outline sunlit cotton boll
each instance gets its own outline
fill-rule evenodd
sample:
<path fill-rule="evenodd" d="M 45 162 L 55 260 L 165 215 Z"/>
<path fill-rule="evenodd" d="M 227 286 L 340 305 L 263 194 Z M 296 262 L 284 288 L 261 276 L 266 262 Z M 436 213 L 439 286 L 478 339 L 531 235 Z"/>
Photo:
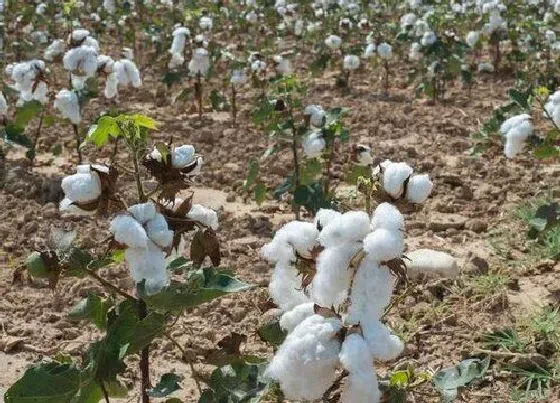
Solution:
<path fill-rule="evenodd" d="M 437 41 L 437 37 L 435 33 L 433 31 L 429 31 L 424 33 L 421 39 L 421 43 L 422 45 L 427 47 L 432 45 Z"/>
<path fill-rule="evenodd" d="M 130 212 L 136 220 L 142 224 L 145 224 L 146 222 L 155 218 L 156 212 L 155 206 L 151 201 L 146 203 L 141 203 L 133 205 L 128 208 L 128 212 Z"/>
<path fill-rule="evenodd" d="M 373 43 L 369 43 L 366 47 L 364 52 L 362 56 L 364 59 L 368 59 L 373 57 L 375 55 L 376 51 L 376 45 Z"/>
<path fill-rule="evenodd" d="M 343 69 L 349 71 L 353 71 L 358 69 L 360 65 L 360 58 L 356 55 L 345 55 L 343 61 Z"/>
<path fill-rule="evenodd" d="M 61 55 L 65 52 L 66 46 L 66 44 L 64 40 L 63 40 L 57 39 L 59 40 L 54 40 L 45 50 L 43 55 L 44 59 L 48 61 L 52 61 L 57 57 Z"/>
<path fill-rule="evenodd" d="M 321 131 L 317 131 L 309 134 L 305 137 L 302 144 L 305 155 L 309 158 L 316 158 L 320 156 L 326 145 L 326 142 L 322 135 Z"/>
<path fill-rule="evenodd" d="M 236 87 L 239 87 L 246 84 L 248 81 L 247 71 L 244 69 L 233 70 L 232 75 L 230 81 L 231 84 Z"/>
<path fill-rule="evenodd" d="M 63 58 L 63 64 L 65 69 L 72 72 L 82 72 L 89 77 L 93 77 L 97 70 L 97 58 L 98 54 L 96 48 L 89 46 L 83 45 L 72 49 L 71 49 L 66 52 Z"/>
<path fill-rule="evenodd" d="M 315 216 L 314 223 L 317 229 L 320 231 L 331 222 L 336 218 L 342 215 L 340 212 L 334 210 L 328 209 L 319 209 Z"/>
<path fill-rule="evenodd" d="M 397 199 L 401 197 L 404 191 L 404 183 L 407 178 L 413 173 L 413 169 L 407 164 L 403 162 L 399 163 L 390 163 L 384 168 L 382 180 L 384 191 L 394 198 Z"/>
<path fill-rule="evenodd" d="M 322 127 L 324 123 L 325 117 L 325 112 L 321 106 L 317 105 L 308 105 L 304 110 L 304 116 L 309 117 L 311 125 L 318 127 Z"/>
<path fill-rule="evenodd" d="M 480 37 L 480 32 L 478 31 L 471 31 L 467 34 L 466 38 L 466 42 L 471 48 L 475 46 L 478 42 Z"/>
<path fill-rule="evenodd" d="M 294 25 L 294 35 L 300 37 L 302 36 L 304 32 L 305 24 L 303 20 L 297 20 Z"/>
<path fill-rule="evenodd" d="M 174 148 L 171 154 L 171 162 L 173 167 L 181 169 L 191 165 L 196 162 L 195 148 L 191 145 L 183 145 L 178 147 L 174 147 Z"/>
<path fill-rule="evenodd" d="M 551 44 L 555 42 L 556 42 L 556 34 L 555 32 L 551 30 L 547 30 L 545 33 L 545 39 L 547 42 L 547 43 Z"/>
<path fill-rule="evenodd" d="M 130 60 L 126 59 L 122 59 L 114 63 L 114 69 L 119 85 L 126 86 L 131 85 L 136 88 L 140 87 L 142 84 L 140 73 L 134 62 Z"/>
<path fill-rule="evenodd" d="M 318 233 L 316 226 L 309 222 L 293 221 L 286 224 L 277 231 L 272 241 L 264 246 L 261 250 L 261 255 L 271 262 L 276 262 L 281 261 L 290 262 L 295 261 L 296 257 L 295 252 L 304 257 L 311 257 L 311 250 L 316 244 Z"/>
<path fill-rule="evenodd" d="M 110 231 L 114 236 L 115 240 L 120 243 L 124 244 L 131 248 L 147 248 L 148 237 L 146 232 L 141 223 L 129 215 L 121 214 L 113 219 L 110 224 Z"/>
<path fill-rule="evenodd" d="M 534 128 L 530 120 L 532 118 L 527 114 L 523 114 L 512 117 L 503 122 L 500 128 L 500 133 L 506 137 L 506 143 L 504 149 L 504 153 L 508 158 L 512 158 L 524 149 L 524 143 L 532 133 Z M 548 103 L 544 106 L 546 111 Z"/>
<path fill-rule="evenodd" d="M 211 17 L 207 16 L 202 16 L 199 21 L 199 27 L 203 30 L 207 30 L 207 31 L 211 30 L 213 26 L 213 22 Z"/>
<path fill-rule="evenodd" d="M 146 292 L 150 295 L 156 293 L 168 284 L 169 280 L 165 262 L 165 253 L 155 244 L 148 239 L 146 247 L 138 248 L 131 247 L 126 249 L 125 254 L 125 258 L 129 265 L 131 277 L 138 283 L 145 281 Z"/>
<path fill-rule="evenodd" d="M 411 176 L 407 185 L 406 199 L 410 202 L 419 204 L 425 202 L 431 193 L 433 188 L 433 184 L 426 173 L 421 175 L 415 175 Z"/>
<path fill-rule="evenodd" d="M 404 345 L 398 336 L 391 334 L 390 330 L 382 323 L 377 319 L 370 316 L 366 316 L 361 320 L 360 324 L 362 328 L 364 338 L 367 343 L 371 353 L 376 360 L 385 361 L 391 361 L 398 357 L 404 351 Z"/>
<path fill-rule="evenodd" d="M 390 59 L 392 56 L 392 46 L 387 43 L 383 42 L 377 46 L 377 52 L 382 59 Z"/>
<path fill-rule="evenodd" d="M 404 251 L 404 236 L 398 231 L 393 231 L 381 228 L 380 228 L 367 235 L 367 236 L 364 240 L 364 250 L 378 263 L 392 260 L 401 257 Z"/>
<path fill-rule="evenodd" d="M 78 125 L 81 121 L 80 108 L 77 94 L 73 91 L 63 89 L 55 96 L 54 106 L 64 117 L 70 120 L 73 124 Z"/>
<path fill-rule="evenodd" d="M 98 172 L 91 171 L 90 165 L 80 165 L 76 168 L 78 173 L 64 177 L 61 183 L 61 187 L 64 193 L 65 199 L 69 200 L 72 203 L 87 203 L 97 200 L 101 194 L 101 183 Z"/>
<path fill-rule="evenodd" d="M 325 391 L 330 387 L 336 378 L 336 369 L 339 363 L 340 343 L 335 335 L 343 326 L 338 318 L 325 318 L 319 315 L 312 315 L 299 324 L 287 337 L 282 344 L 266 370 L 265 376 L 278 381 L 286 399 L 301 400 L 311 400 L 320 399 Z"/>
<path fill-rule="evenodd" d="M 319 236 L 321 244 L 326 247 L 335 247 L 347 242 L 357 242 L 362 241 L 365 236 L 370 230 L 370 220 L 367 213 L 359 211 L 349 211 L 337 217 L 324 227 Z"/>
<path fill-rule="evenodd" d="M 280 327 L 289 333 L 293 331 L 297 325 L 307 318 L 315 314 L 315 304 L 312 302 L 306 302 L 308 303 L 303 303 L 296 306 L 282 315 L 279 321 Z"/>
<path fill-rule="evenodd" d="M 413 13 L 407 13 L 400 18 L 400 24 L 402 29 L 410 28 L 413 26 L 417 19 L 416 15 Z"/>
<path fill-rule="evenodd" d="M 205 76 L 208 71 L 210 67 L 210 62 L 209 53 L 206 49 L 202 48 L 197 48 L 193 53 L 192 59 L 190 61 L 188 66 L 190 74 L 195 75 Z"/>
<path fill-rule="evenodd" d="M 349 373 L 343 387 L 340 399 L 342 403 L 378 403 L 381 398 L 381 393 L 378 387 L 378 383 L 372 356 L 366 342 L 360 334 L 355 333 L 347 336 L 342 345 L 339 357 L 341 364 Z"/>
<path fill-rule="evenodd" d="M 190 32 L 188 28 L 181 26 L 173 30 L 173 38 L 170 50 L 172 54 L 178 53 L 179 54 L 183 54 L 185 47 L 187 37 L 190 36 Z"/>
<path fill-rule="evenodd" d="M 342 39 L 339 36 L 335 35 L 329 35 L 325 40 L 325 45 L 331 49 L 331 50 L 335 50 L 339 49 L 342 43 Z"/>
<path fill-rule="evenodd" d="M 371 223 L 372 229 L 385 229 L 391 231 L 404 231 L 404 217 L 400 212 L 393 204 L 385 202 L 378 205 L 373 213 Z"/>
<path fill-rule="evenodd" d="M 187 214 L 187 218 L 200 223 L 216 231 L 219 227 L 219 223 L 217 213 L 213 210 L 205 207 L 199 204 L 193 204 L 190 211 Z"/>
<path fill-rule="evenodd" d="M 154 243 L 163 248 L 171 246 L 173 240 L 174 232 L 169 230 L 167 222 L 162 214 L 156 213 L 152 219 L 146 222 L 145 226 L 147 235 Z"/>

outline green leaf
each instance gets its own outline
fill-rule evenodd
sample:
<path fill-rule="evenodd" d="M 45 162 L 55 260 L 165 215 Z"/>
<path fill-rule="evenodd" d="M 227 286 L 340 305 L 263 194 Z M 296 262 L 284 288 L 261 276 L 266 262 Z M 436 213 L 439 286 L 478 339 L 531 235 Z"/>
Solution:
<path fill-rule="evenodd" d="M 186 309 L 211 301 L 214 299 L 230 293 L 240 292 L 251 288 L 251 286 L 229 275 L 222 272 L 216 272 L 210 269 L 201 269 L 191 272 L 186 283 L 173 283 L 156 294 L 146 297 L 145 301 L 148 306 L 155 310 L 166 312 L 180 313 Z"/>
<path fill-rule="evenodd" d="M 452 367 L 442 369 L 435 374 L 433 378 L 433 383 L 436 389 L 441 392 L 445 402 L 450 402 L 454 400 L 457 394 L 457 389 L 466 385 L 475 379 L 483 377 L 488 369 L 490 362 L 490 358 L 488 355 L 484 360 L 476 359 L 469 359 L 462 361 L 457 365 Z"/>
<path fill-rule="evenodd" d="M 187 259 L 181 256 L 177 258 L 168 263 L 167 268 L 167 270 L 178 270 L 182 269 L 186 266 L 189 265 L 190 267 L 191 262 Z"/>
<path fill-rule="evenodd" d="M 274 113 L 275 107 L 275 103 L 270 102 L 267 98 L 262 99 L 262 97 L 258 102 L 259 107 L 255 111 L 253 115 L 253 124 L 259 125 L 267 121 L 270 115 Z"/>
<path fill-rule="evenodd" d="M 259 170 L 259 164 L 258 160 L 254 159 L 249 162 L 249 169 L 247 177 L 244 183 L 245 190 L 249 190 L 250 187 L 255 183 L 258 178 Z"/>
<path fill-rule="evenodd" d="M 26 266 L 28 274 L 33 277 L 42 278 L 46 278 L 50 276 L 50 272 L 47 266 L 42 257 L 40 252 L 33 252 L 26 260 Z"/>
<path fill-rule="evenodd" d="M 315 178 L 321 174 L 323 169 L 321 163 L 318 159 L 314 158 L 312 159 L 308 159 L 305 164 L 300 171 L 300 183 L 303 185 L 308 185 L 312 183 L 315 179 Z"/>
<path fill-rule="evenodd" d="M 256 184 L 254 191 L 255 196 L 255 200 L 259 205 L 263 203 L 266 197 L 267 190 L 267 186 L 263 183 L 260 182 Z"/>
<path fill-rule="evenodd" d="M 210 98 L 212 106 L 214 110 L 219 111 L 229 110 L 229 105 L 226 99 L 218 90 L 214 89 L 213 89 L 210 94 Z"/>
<path fill-rule="evenodd" d="M 8 142 L 16 144 L 24 147 L 31 148 L 33 147 L 33 143 L 24 133 L 24 128 L 18 127 L 14 125 L 9 125 L 3 128 L 3 133 L 5 138 Z"/>
<path fill-rule="evenodd" d="M 121 135 L 121 131 L 117 123 L 116 119 L 110 116 L 105 115 L 101 117 L 97 120 L 97 124 L 91 127 L 88 136 L 88 140 L 92 141 L 99 147 L 105 145 L 109 140 L 109 136 L 116 138 Z"/>
<path fill-rule="evenodd" d="M 107 299 L 103 299 L 96 295 L 90 295 L 84 299 L 71 310 L 69 314 L 70 319 L 75 320 L 87 320 L 95 324 L 98 328 L 102 330 L 106 329 L 107 323 L 107 314 L 112 304 Z"/>
<path fill-rule="evenodd" d="M 529 109 L 530 106 L 529 106 L 528 102 L 530 97 L 532 93 L 532 87 L 528 87 L 530 88 L 526 91 L 524 92 L 514 89 L 510 89 L 508 92 L 510 99 L 516 103 L 521 107 L 525 109 Z"/>
<path fill-rule="evenodd" d="M 406 369 L 407 370 L 403 370 L 395 371 L 390 373 L 389 382 L 390 387 L 401 388 L 405 387 L 410 383 L 411 375 L 410 370 Z"/>
<path fill-rule="evenodd" d="M 65 363 L 49 362 L 51 363 L 41 363 L 32 367 L 26 371 L 22 377 L 7 390 L 4 396 L 5 403 L 54 403 L 69 402 L 78 394 L 81 385 L 80 372 L 75 366 Z"/>
<path fill-rule="evenodd" d="M 151 118 L 144 115 L 139 114 L 135 114 L 129 117 L 133 122 L 133 123 L 139 127 L 142 127 L 153 130 L 157 130 L 157 128 L 158 122 L 155 120 Z"/>
<path fill-rule="evenodd" d="M 31 119 L 38 117 L 42 109 L 42 104 L 38 101 L 34 100 L 32 101 L 25 102 L 23 106 L 17 108 L 14 123 L 15 126 L 21 128 L 25 128 Z"/>
<path fill-rule="evenodd" d="M 539 159 L 556 158 L 560 157 L 560 148 L 550 144 L 544 144 L 542 145 L 537 147 L 533 152 L 534 156 Z"/>
<path fill-rule="evenodd" d="M 279 321 L 280 320 L 276 319 L 260 327 L 257 332 L 261 340 L 275 346 L 282 344 L 288 334 L 280 327 Z"/>
<path fill-rule="evenodd" d="M 181 379 L 179 376 L 173 373 L 164 373 L 161 378 L 157 385 L 153 388 L 147 391 L 148 395 L 155 398 L 162 398 L 167 396 L 177 390 L 181 389 L 178 383 Z"/>
<path fill-rule="evenodd" d="M 351 184 L 356 185 L 358 182 L 359 177 L 370 178 L 372 175 L 371 167 L 356 164 L 356 165 L 353 166 L 351 171 L 349 175 L 347 176 L 346 181 Z"/>

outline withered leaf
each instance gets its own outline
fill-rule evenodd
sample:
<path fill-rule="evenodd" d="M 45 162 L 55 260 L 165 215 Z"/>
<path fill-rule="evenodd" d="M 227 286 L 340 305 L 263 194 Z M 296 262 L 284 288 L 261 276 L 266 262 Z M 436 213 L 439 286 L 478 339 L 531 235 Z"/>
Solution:
<path fill-rule="evenodd" d="M 240 348 L 241 344 L 247 342 L 247 335 L 241 334 L 236 332 L 232 332 L 231 334 L 225 337 L 218 342 L 218 346 L 222 349 L 229 354 L 240 354 Z"/>
<path fill-rule="evenodd" d="M 190 211 L 192 207 L 192 201 L 194 193 L 191 193 L 178 207 L 175 212 L 176 212 L 177 216 L 182 217 L 186 216 Z"/>
<path fill-rule="evenodd" d="M 209 228 L 204 230 L 204 237 L 203 242 L 204 248 L 206 255 L 210 257 L 213 266 L 219 266 L 221 261 L 220 246 L 218 238 L 215 231 Z"/>
<path fill-rule="evenodd" d="M 381 264 L 387 266 L 392 273 L 396 276 L 398 280 L 404 282 L 406 285 L 408 282 L 407 271 L 407 267 L 405 263 L 403 258 L 397 258 L 387 261 L 381 263 Z"/>
<path fill-rule="evenodd" d="M 194 264 L 194 265 L 199 266 L 202 264 L 207 254 L 205 250 L 205 246 L 204 242 L 205 240 L 203 231 L 198 230 L 194 235 L 191 241 L 190 253 L 190 257 Z"/>
<path fill-rule="evenodd" d="M 326 318 L 330 318 L 339 317 L 336 313 L 332 308 L 328 308 L 320 306 L 321 305 L 314 304 L 314 313 L 318 315 L 322 316 Z"/>

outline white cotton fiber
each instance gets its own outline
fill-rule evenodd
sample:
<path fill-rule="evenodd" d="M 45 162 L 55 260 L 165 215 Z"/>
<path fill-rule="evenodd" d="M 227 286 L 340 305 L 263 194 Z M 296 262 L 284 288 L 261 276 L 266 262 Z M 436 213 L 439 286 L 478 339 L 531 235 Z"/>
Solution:
<path fill-rule="evenodd" d="M 155 243 L 162 248 L 166 248 L 170 246 L 173 240 L 174 232 L 168 229 L 168 225 L 163 215 L 159 213 L 155 213 L 152 219 L 146 222 L 145 226 L 148 237 Z"/>
<path fill-rule="evenodd" d="M 378 262 L 385 262 L 402 256 L 404 249 L 404 237 L 400 232 L 387 230 L 382 228 L 380 228 L 369 234 L 367 236 L 364 240 L 364 249 L 372 259 Z"/>
<path fill-rule="evenodd" d="M 129 264 L 131 277 L 138 283 L 146 279 L 146 290 L 150 295 L 157 292 L 168 283 L 169 279 L 165 264 L 165 253 L 151 241 L 147 241 L 146 247 L 142 248 L 129 247 L 125 252 L 125 258 Z"/>
<path fill-rule="evenodd" d="M 390 361 L 398 357 L 404 349 L 404 345 L 398 336 L 392 334 L 386 326 L 377 319 L 367 318 L 360 323 L 362 328 L 363 336 L 367 343 L 371 353 L 376 360 L 385 361 Z"/>
<path fill-rule="evenodd" d="M 317 260 L 316 273 L 312 282 L 311 293 L 312 300 L 319 305 L 325 307 L 338 307 L 345 301 L 350 281 L 350 276 L 352 272 L 349 268 L 350 261 L 361 248 L 360 243 L 348 243 L 335 247 L 330 247 L 322 251 Z"/>
<path fill-rule="evenodd" d="M 271 262 L 286 262 L 295 261 L 296 256 L 295 252 L 304 257 L 311 257 L 310 253 L 316 243 L 318 232 L 314 224 L 300 221 L 293 221 L 286 224 L 277 231 L 272 241 L 261 249 L 261 255 Z"/>
<path fill-rule="evenodd" d="M 340 343 L 336 335 L 340 330 L 343 324 L 336 318 L 325 318 L 319 315 L 312 315 L 299 324 L 287 337 L 272 360 L 264 375 L 278 381 L 286 399 L 299 400 L 311 400 L 320 399 L 325 391 L 332 385 L 336 378 L 336 369 L 339 363 Z"/>
<path fill-rule="evenodd" d="M 309 298 L 305 294 L 302 289 L 302 278 L 294 267 L 283 262 L 279 262 L 275 267 L 268 288 L 270 296 L 274 302 L 282 311 L 286 311 L 290 310 L 296 306 L 302 304 L 309 302 Z"/>
<path fill-rule="evenodd" d="M 190 219 L 198 222 L 216 231 L 219 227 L 219 223 L 217 213 L 213 210 L 205 207 L 199 204 L 193 204 L 189 213 L 185 216 Z"/>
<path fill-rule="evenodd" d="M 96 172 L 89 172 L 89 166 L 87 166 L 87 173 L 77 173 L 63 178 L 61 186 L 66 198 L 67 198 L 74 202 L 78 202 L 82 203 L 94 201 L 101 195 L 101 184 L 99 176 Z"/>
<path fill-rule="evenodd" d="M 404 188 L 404 183 L 407 178 L 413 173 L 413 169 L 407 164 L 403 162 L 399 163 L 390 163 L 384 168 L 382 181 L 384 190 L 395 199 L 399 198 L 403 194 Z"/>
<path fill-rule="evenodd" d="M 303 303 L 296 306 L 282 315 L 279 322 L 281 328 L 290 333 L 304 320 L 308 317 L 315 314 L 314 309 L 315 304 L 312 302 L 306 302 L 308 303 Z"/>
<path fill-rule="evenodd" d="M 433 188 L 433 184 L 430 180 L 427 174 L 421 175 L 413 175 L 410 179 L 407 186 L 407 190 L 406 197 L 409 202 L 414 203 L 424 203 L 428 197 L 431 193 Z"/>
<path fill-rule="evenodd" d="M 358 324 L 370 318 L 375 319 L 379 319 L 383 314 L 391 299 L 393 287 L 393 279 L 389 269 L 385 266 L 380 266 L 375 262 L 370 259 L 365 258 L 361 263 L 354 280 L 351 297 L 351 304 L 348 309 L 348 313 L 345 322 L 351 324 Z"/>
<path fill-rule="evenodd" d="M 284 264 L 287 264 L 296 260 L 296 256 L 293 247 L 282 239 L 279 239 L 275 237 L 272 241 L 266 244 L 261 248 L 260 253 L 265 259 L 271 263 L 275 263 L 280 262 Z"/>
<path fill-rule="evenodd" d="M 522 115 L 517 115 L 509 118 L 502 123 L 499 130 L 501 134 L 505 136 L 510 130 L 516 127 L 521 126 L 528 130 L 527 123 L 531 124 L 530 123 L 531 116 L 527 114 L 520 114 Z"/>
<path fill-rule="evenodd" d="M 323 134 L 319 131 L 315 132 L 312 132 L 303 139 L 302 145 L 304 153 L 307 158 L 315 158 L 320 157 L 326 145 L 326 142 L 322 135 Z"/>
<path fill-rule="evenodd" d="M 373 363 L 373 358 L 363 337 L 358 334 L 351 334 L 344 340 L 339 357 L 342 365 L 349 373 L 342 390 L 341 399 L 341 403 L 378 403 L 381 398 L 381 393 L 378 387 L 378 382 Z"/>
<path fill-rule="evenodd" d="M 393 205 L 389 203 L 382 203 L 378 205 L 373 214 L 371 224 L 373 230 L 383 228 L 392 231 L 404 231 L 404 217 L 397 208 Z"/>
<path fill-rule="evenodd" d="M 361 241 L 370 230 L 370 221 L 367 213 L 360 211 L 349 211 L 331 220 L 328 225 L 324 227 L 319 236 L 320 244 L 326 247 L 338 246 L 342 243 L 347 242 L 356 242 Z"/>
<path fill-rule="evenodd" d="M 319 230 L 325 227 L 336 218 L 341 216 L 341 213 L 334 210 L 328 209 L 319 209 L 315 216 L 314 223 Z"/>
<path fill-rule="evenodd" d="M 131 216 L 127 215 L 119 215 L 112 220 L 110 224 L 110 230 L 114 235 L 115 241 L 125 244 L 131 248 L 146 248 L 147 246 L 148 238 L 146 232 L 140 223 Z"/>
<path fill-rule="evenodd" d="M 171 155 L 172 159 L 172 166 L 175 168 L 184 168 L 194 163 L 195 161 L 195 148 L 191 145 L 182 145 L 182 146 L 174 148 Z"/>

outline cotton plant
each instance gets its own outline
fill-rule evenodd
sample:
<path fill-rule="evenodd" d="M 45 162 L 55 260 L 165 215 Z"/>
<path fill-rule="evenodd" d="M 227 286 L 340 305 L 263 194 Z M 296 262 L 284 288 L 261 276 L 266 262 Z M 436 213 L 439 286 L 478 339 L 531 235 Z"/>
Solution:
<path fill-rule="evenodd" d="M 174 30 L 172 35 L 173 37 L 172 43 L 169 52 L 171 54 L 171 58 L 168 64 L 170 69 L 178 69 L 184 64 L 185 60 L 185 50 L 187 42 L 190 37 L 190 31 L 187 27 L 181 26 L 177 26 Z"/>
<path fill-rule="evenodd" d="M 340 380 L 340 371 L 345 371 L 342 377 L 346 378 L 340 390 L 341 401 L 350 403 L 358 401 L 379 402 L 381 398 L 374 362 L 393 360 L 403 352 L 404 344 L 381 320 L 390 302 L 394 285 L 393 273 L 399 273 L 403 266 L 404 238 L 404 218 L 394 205 L 383 203 L 376 208 L 371 217 L 366 212 L 354 211 L 342 213 L 331 210 L 319 210 L 313 223 L 298 221 L 290 222 L 278 230 L 271 242 L 263 247 L 262 255 L 275 266 L 269 288 L 272 299 L 281 311 L 279 325 L 288 333 L 285 341 L 281 344 L 267 368 L 265 376 L 278 382 L 286 399 L 309 401 L 319 399 Z"/>
<path fill-rule="evenodd" d="M 72 319 L 88 321 L 97 326 L 101 334 L 89 347 L 83 362 L 68 363 L 55 359 L 36 365 L 24 373 L 20 380 L 6 391 L 5 400 L 18 400 L 22 386 L 30 382 L 35 386 L 37 377 L 55 371 L 59 380 L 70 381 L 78 376 L 82 382 L 70 391 L 65 391 L 65 396 L 78 400 L 97 401 L 102 395 L 107 400 L 123 396 L 127 389 L 115 378 L 124 374 L 132 356 L 138 355 L 141 402 L 148 403 L 151 397 L 150 345 L 161 336 L 171 340 L 175 346 L 181 346 L 172 335 L 173 317 L 177 318 L 193 307 L 230 293 L 244 290 L 250 287 L 218 267 L 221 262 L 220 244 L 216 232 L 219 228 L 218 213 L 204 206 L 193 203 L 192 194 L 176 198 L 178 191 L 189 188 L 189 177 L 200 173 L 201 159 L 192 145 L 173 146 L 158 144 L 148 153 L 149 132 L 157 127 L 157 122 L 144 115 L 120 115 L 116 117 L 102 116 L 91 130 L 88 140 L 100 147 L 108 145 L 109 136 L 122 139 L 129 149 L 129 161 L 122 162 L 131 166 L 137 187 L 134 195 L 117 175 L 122 165 L 79 164 L 75 172 L 63 178 L 61 186 L 65 196 L 60 205 L 62 217 L 96 213 L 107 220 L 109 237 L 90 248 L 77 242 L 77 231 L 52 230 L 46 249 L 34 252 L 26 259 L 27 274 L 36 280 L 45 279 L 53 290 L 63 278 L 88 277 L 105 291 L 98 294 L 91 293 L 70 312 Z M 103 270 L 119 264 L 127 268 L 131 281 L 129 285 L 106 278 Z M 28 399 L 59 398 L 59 390 L 46 391 L 31 387 L 25 394 Z M 158 184 L 154 191 L 146 192 L 143 173 L 139 166 L 143 156 L 147 172 Z M 191 235 L 189 256 L 183 257 L 186 233 Z M 107 362 L 111 363 L 115 371 L 107 372 Z M 184 271 L 185 276 L 173 276 L 179 271 Z M 184 357 L 192 369 L 193 362 Z M 161 374 L 164 381 L 169 374 Z"/>
<path fill-rule="evenodd" d="M 207 75 L 210 69 L 210 55 L 207 49 L 203 47 L 195 48 L 192 54 L 192 59 L 190 60 L 188 65 L 189 75 L 195 79 L 194 87 L 195 93 L 195 97 L 198 103 L 198 111 L 200 119 L 203 113 L 203 80 Z"/>

